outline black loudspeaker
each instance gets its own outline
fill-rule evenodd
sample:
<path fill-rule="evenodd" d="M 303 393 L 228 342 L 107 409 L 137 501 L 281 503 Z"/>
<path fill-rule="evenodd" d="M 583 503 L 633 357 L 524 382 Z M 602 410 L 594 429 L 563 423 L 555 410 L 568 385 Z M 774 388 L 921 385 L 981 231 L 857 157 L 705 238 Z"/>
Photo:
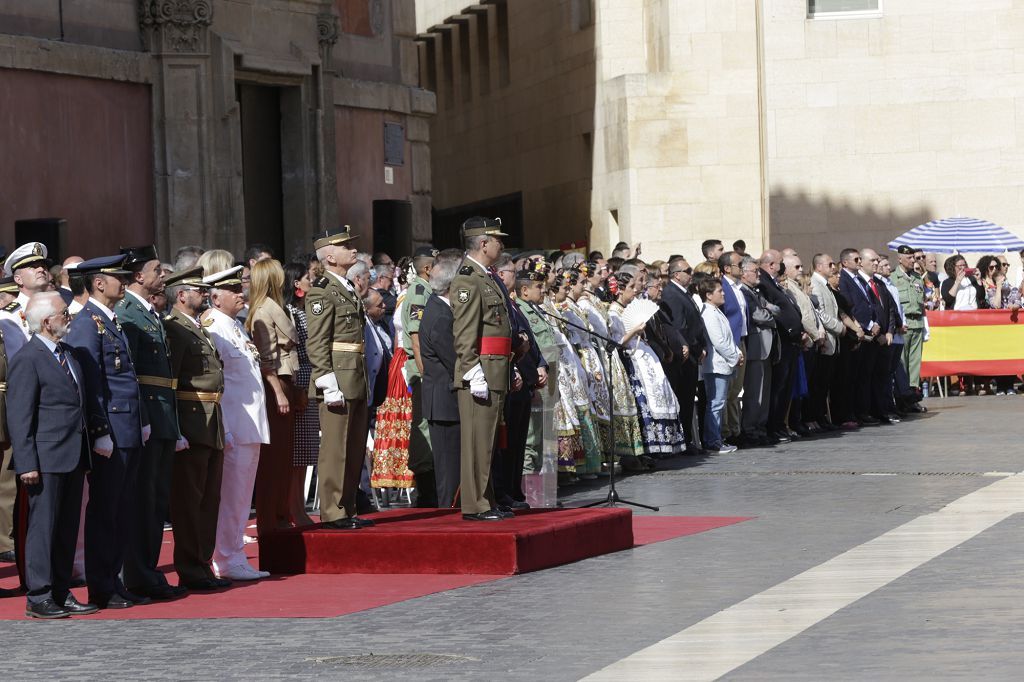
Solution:
<path fill-rule="evenodd" d="M 373 205 L 373 250 L 386 252 L 395 261 L 404 256 L 411 256 L 413 251 L 412 228 L 412 202 L 401 200 L 374 200 Z"/>
<path fill-rule="evenodd" d="M 20 245 L 30 242 L 40 242 L 46 246 L 49 260 L 53 263 L 61 263 L 65 257 L 64 248 L 67 241 L 67 220 L 62 218 L 39 218 L 35 219 L 23 219 L 15 221 L 15 244 Z"/>

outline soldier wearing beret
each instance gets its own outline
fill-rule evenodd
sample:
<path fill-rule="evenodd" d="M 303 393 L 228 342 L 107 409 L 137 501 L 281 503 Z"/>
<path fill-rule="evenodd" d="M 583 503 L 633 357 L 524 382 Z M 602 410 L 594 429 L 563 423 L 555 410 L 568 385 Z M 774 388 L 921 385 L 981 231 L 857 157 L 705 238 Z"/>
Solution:
<path fill-rule="evenodd" d="M 345 276 L 349 268 L 356 263 L 357 251 L 350 245 L 354 237 L 347 226 L 329 229 L 314 241 L 317 256 L 326 273 L 314 282 L 305 299 L 308 333 L 306 347 L 312 367 L 310 397 L 318 400 L 322 436 L 317 465 L 321 520 L 323 527 L 337 529 L 358 529 L 373 525 L 372 521 L 356 516 L 356 495 L 365 454 L 368 423 L 368 394 L 364 345 L 365 312 L 360 296 Z"/>
<path fill-rule="evenodd" d="M 85 563 L 90 602 L 100 608 L 124 608 L 148 602 L 149 598 L 129 592 L 120 578 L 131 520 L 134 515 L 138 472 L 142 449 L 150 434 L 148 415 L 142 411 L 139 386 L 126 335 L 113 309 L 124 296 L 125 280 L 130 273 L 122 268 L 124 254 L 83 261 L 78 267 L 90 296 L 89 301 L 71 323 L 66 341 L 74 348 L 83 372 L 89 441 L 95 456 L 88 478 L 90 494 L 86 510 L 85 533 Z"/>
<path fill-rule="evenodd" d="M 900 302 L 906 322 L 906 329 L 902 354 L 902 362 L 909 376 L 909 384 L 912 389 L 920 385 L 920 374 L 925 326 L 925 312 L 924 283 L 922 277 L 914 269 L 915 248 L 902 244 L 897 250 L 899 265 L 892 271 L 891 280 L 899 293 Z M 914 411 L 925 411 L 922 407 L 913 402 L 907 406 Z"/>
<path fill-rule="evenodd" d="M 216 577 L 210 564 L 215 547 L 222 477 L 225 437 L 220 403 L 223 396 L 224 380 L 222 364 L 212 339 L 198 319 L 210 287 L 203 279 L 203 267 L 176 272 L 165 280 L 167 296 L 174 309 L 163 320 L 171 356 L 171 372 L 176 381 L 176 399 L 178 423 L 181 436 L 176 442 L 171 485 L 170 506 L 174 540 L 174 564 L 182 586 L 195 590 L 213 590 L 230 585 L 232 581 Z"/>
<path fill-rule="evenodd" d="M 150 297 L 164 291 L 165 279 L 156 248 L 150 245 L 121 249 L 126 258 L 123 267 L 131 273 L 125 296 L 114 307 L 128 342 L 128 350 L 134 363 L 142 398 L 142 409 L 148 417 L 153 434 L 143 447 L 139 468 L 137 493 L 124 564 L 125 584 L 131 592 L 157 599 L 168 599 L 183 595 L 186 589 L 169 585 L 158 564 L 168 510 L 175 445 L 181 435 L 178 428 L 175 392 L 176 381 L 172 375 L 167 337 L 160 316 L 150 301 Z"/>
<path fill-rule="evenodd" d="M 454 319 L 453 332 L 456 355 L 454 386 L 458 393 L 461 428 L 461 503 L 464 520 L 495 521 L 511 517 L 512 513 L 497 509 L 491 477 L 491 462 L 497 432 L 510 382 L 510 361 L 512 354 L 512 326 L 503 287 L 489 269 L 502 253 L 504 233 L 499 219 L 475 217 L 466 221 L 462 227 L 466 257 L 450 288 Z"/>
<path fill-rule="evenodd" d="M 436 478 L 428 422 L 423 416 L 423 392 L 422 379 L 424 372 L 422 356 L 420 349 L 420 327 L 427 302 L 433 291 L 428 279 L 437 253 L 431 246 L 424 246 L 415 251 L 412 264 L 415 274 L 411 279 L 400 309 L 402 336 L 401 341 L 408 357 L 406 364 L 406 376 L 411 390 L 412 418 L 409 440 L 409 467 L 414 475 L 418 507 L 436 507 L 438 503 L 436 491 Z"/>

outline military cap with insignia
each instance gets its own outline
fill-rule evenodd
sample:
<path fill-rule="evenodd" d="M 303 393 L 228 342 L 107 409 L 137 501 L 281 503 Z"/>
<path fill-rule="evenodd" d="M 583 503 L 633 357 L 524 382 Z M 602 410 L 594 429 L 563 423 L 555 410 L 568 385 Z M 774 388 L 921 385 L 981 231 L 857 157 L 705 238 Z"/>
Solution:
<path fill-rule="evenodd" d="M 900 245 L 897 249 L 897 254 L 907 255 L 911 255 L 915 253 L 918 249 L 916 249 L 908 245 Z"/>
<path fill-rule="evenodd" d="M 123 253 L 118 255 L 104 256 L 83 261 L 79 263 L 76 269 L 76 273 L 80 275 L 88 276 L 100 274 L 110 275 L 116 277 L 125 276 L 132 273 L 122 267 L 126 257 Z"/>
<path fill-rule="evenodd" d="M 502 232 L 502 223 L 500 218 L 489 218 L 481 216 L 475 216 L 464 221 L 461 228 L 463 237 L 481 236 L 502 237 L 507 237 L 509 234 Z"/>
<path fill-rule="evenodd" d="M 426 257 L 433 258 L 438 255 L 438 250 L 430 245 L 425 245 L 417 248 L 412 256 L 415 258 L 421 258 Z"/>
<path fill-rule="evenodd" d="M 242 287 L 242 281 L 239 273 L 243 270 L 243 266 L 237 265 L 213 274 L 203 278 L 203 282 L 208 286 L 216 288 Z"/>
<path fill-rule="evenodd" d="M 200 266 L 173 273 L 166 278 L 165 283 L 165 287 L 188 286 L 208 288 L 210 285 L 204 282 L 203 273 L 203 268 Z"/>
<path fill-rule="evenodd" d="M 14 270 L 38 263 L 44 266 L 48 255 L 47 247 L 43 244 L 39 242 L 29 242 L 14 249 L 7 258 L 4 264 L 4 275 L 8 276 L 12 275 Z"/>
<path fill-rule="evenodd" d="M 515 276 L 517 281 L 531 281 L 542 282 L 546 280 L 546 275 L 532 268 L 525 269 L 522 269 L 517 272 Z"/>
<path fill-rule="evenodd" d="M 19 292 L 19 288 L 12 275 L 6 277 L 0 278 L 0 293 L 9 293 L 16 294 Z"/>
<path fill-rule="evenodd" d="M 155 245 L 143 245 L 145 246 L 127 247 L 122 247 L 119 252 L 125 255 L 124 267 L 129 268 L 133 266 L 141 266 L 153 260 L 160 260 Z"/>
<path fill-rule="evenodd" d="M 342 225 L 344 226 L 330 228 L 319 234 L 314 237 L 314 248 L 319 249 L 325 246 L 338 245 L 356 238 L 358 236 L 351 234 L 349 225 Z"/>

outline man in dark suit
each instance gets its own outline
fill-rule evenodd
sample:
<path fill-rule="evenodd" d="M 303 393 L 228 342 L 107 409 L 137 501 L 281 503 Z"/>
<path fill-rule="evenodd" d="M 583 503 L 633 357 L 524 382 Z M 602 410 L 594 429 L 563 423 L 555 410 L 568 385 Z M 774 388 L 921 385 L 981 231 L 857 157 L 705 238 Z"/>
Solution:
<path fill-rule="evenodd" d="M 180 436 L 174 387 L 167 339 L 159 314 L 150 302 L 150 297 L 164 291 L 164 275 L 156 249 L 152 245 L 121 249 L 126 256 L 124 267 L 132 273 L 125 295 L 114 308 L 128 342 L 128 349 L 134 363 L 142 397 L 142 405 L 152 429 L 152 435 L 143 448 L 139 466 L 137 491 L 124 563 L 125 583 L 131 592 L 156 599 L 171 599 L 185 594 L 185 588 L 169 585 L 158 564 L 168 513 L 175 444 Z"/>
<path fill-rule="evenodd" d="M 840 292 L 851 305 L 853 315 L 864 331 L 865 337 L 856 350 L 848 354 L 848 359 L 841 359 L 841 373 L 849 390 L 851 399 L 847 404 L 853 405 L 854 417 L 863 424 L 878 424 L 878 420 L 871 416 L 872 406 L 872 393 L 871 378 L 874 372 L 880 346 L 875 340 L 884 334 L 881 328 L 881 305 L 869 288 L 866 280 L 861 274 L 863 256 L 855 249 L 844 249 L 840 255 L 842 270 L 840 274 Z"/>
<path fill-rule="evenodd" d="M 92 449 L 96 454 L 89 476 L 90 493 L 86 511 L 85 538 L 85 563 L 90 602 L 101 608 L 126 608 L 151 601 L 148 597 L 133 594 L 126 589 L 120 577 L 132 517 L 134 513 L 138 471 L 142 449 L 150 434 L 148 416 L 142 411 L 139 384 L 125 334 L 113 310 L 124 295 L 126 278 L 130 273 L 122 268 L 124 254 L 83 261 L 78 268 L 91 298 L 70 325 L 67 341 L 75 349 L 82 368 L 87 400 L 87 422 Z"/>
<path fill-rule="evenodd" d="M 792 384 L 803 331 L 800 312 L 796 304 L 777 282 L 781 260 L 780 252 L 771 249 L 764 252 L 760 260 L 758 290 L 768 302 L 776 307 L 776 328 L 779 334 L 780 350 L 778 360 L 772 370 L 770 396 L 769 416 L 767 428 L 770 437 L 777 443 L 789 442 L 790 434 L 785 422 L 792 397 Z"/>
<path fill-rule="evenodd" d="M 98 607 L 79 603 L 70 590 L 85 471 L 90 464 L 85 415 L 84 371 L 69 346 L 60 341 L 68 332 L 67 306 L 55 291 L 34 294 L 26 308 L 26 320 L 34 335 L 12 361 L 8 378 L 10 433 L 14 451 L 14 467 L 28 497 L 27 533 L 24 546 L 27 595 L 26 615 L 35 618 L 58 618 L 95 612 Z"/>
<path fill-rule="evenodd" d="M 672 352 L 681 360 L 666 366 L 667 376 L 680 404 L 680 418 L 687 442 L 687 452 L 691 454 L 699 452 L 698 439 L 693 430 L 694 406 L 700 367 L 706 348 L 706 333 L 701 315 L 687 288 L 692 278 L 692 269 L 684 258 L 671 260 L 669 267 L 669 282 L 664 286 L 661 297 L 663 308 L 667 309 L 669 323 L 682 337 L 684 345 Z"/>
<path fill-rule="evenodd" d="M 870 402 L 870 416 L 884 424 L 891 423 L 889 404 L 892 400 L 892 385 L 891 358 L 893 338 L 901 325 L 896 305 L 883 282 L 878 276 L 880 258 L 874 250 L 866 248 L 861 250 L 861 276 L 866 285 L 865 291 L 868 295 L 878 324 L 878 333 L 874 339 L 877 346 L 875 364 L 866 384 L 869 390 Z"/>
<path fill-rule="evenodd" d="M 441 253 L 437 259 L 430 274 L 430 284 L 435 293 L 428 298 L 419 327 L 419 344 L 423 367 L 422 396 L 423 414 L 428 423 L 433 455 L 438 507 L 445 508 L 453 507 L 460 483 L 461 469 L 461 434 L 458 398 L 453 386 L 456 361 L 453 332 L 454 317 L 448 296 L 450 285 L 461 263 L 461 255 Z"/>

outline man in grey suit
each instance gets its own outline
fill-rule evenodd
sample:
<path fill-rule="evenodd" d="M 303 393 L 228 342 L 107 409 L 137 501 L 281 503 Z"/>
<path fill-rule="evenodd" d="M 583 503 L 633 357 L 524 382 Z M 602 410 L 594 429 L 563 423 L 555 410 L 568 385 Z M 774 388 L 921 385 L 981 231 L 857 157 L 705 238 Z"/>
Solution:
<path fill-rule="evenodd" d="M 837 301 L 828 284 L 828 278 L 836 273 L 836 264 L 829 254 L 816 254 L 812 259 L 813 271 L 811 284 L 818 314 L 825 331 L 824 342 L 822 346 L 809 381 L 810 394 L 804 403 L 804 421 L 814 421 L 827 430 L 836 430 L 831 417 L 829 389 L 835 370 L 835 356 L 839 349 L 839 338 L 845 334 L 846 327 L 841 319 Z"/>
<path fill-rule="evenodd" d="M 767 430 L 773 362 L 779 353 L 779 341 L 770 304 L 759 291 L 759 263 L 746 255 L 741 262 L 741 290 L 746 302 L 747 326 L 748 334 L 746 338 L 746 370 L 744 375 L 741 426 L 742 435 L 738 443 L 741 447 L 764 446 L 770 443 Z"/>
<path fill-rule="evenodd" d="M 26 617 L 51 619 L 96 612 L 96 606 L 80 604 L 69 591 L 79 524 L 84 476 L 90 460 L 84 404 L 83 372 L 70 347 L 60 341 L 68 331 L 70 317 L 66 305 L 56 291 L 33 294 L 26 307 L 26 321 L 33 336 L 12 360 L 8 377 L 8 411 L 14 468 L 28 497 L 28 520 L 25 544 L 25 577 L 27 596 Z"/>

